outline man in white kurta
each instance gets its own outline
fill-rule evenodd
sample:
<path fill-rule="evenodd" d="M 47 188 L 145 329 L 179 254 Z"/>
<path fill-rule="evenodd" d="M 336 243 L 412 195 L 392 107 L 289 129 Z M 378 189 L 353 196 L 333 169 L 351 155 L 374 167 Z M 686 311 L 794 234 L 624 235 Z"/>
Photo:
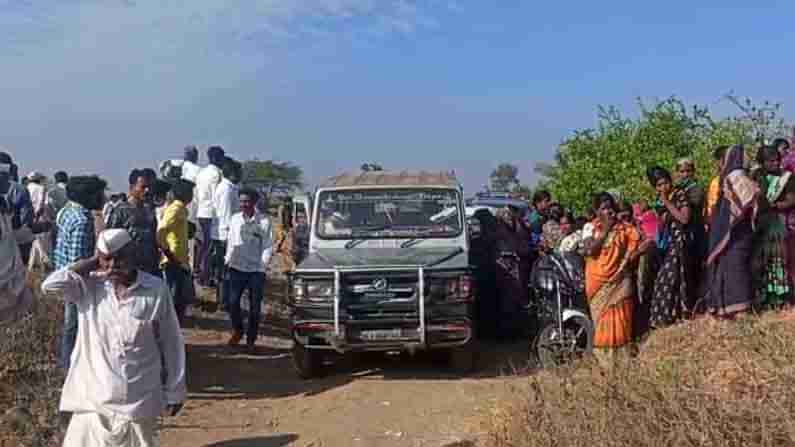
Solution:
<path fill-rule="evenodd" d="M 97 243 L 98 254 L 94 258 L 80 261 L 52 274 L 41 286 L 45 294 L 58 296 L 77 305 L 79 318 L 77 341 L 71 357 L 71 364 L 61 397 L 60 410 L 73 414 L 63 443 L 63 447 L 149 447 L 158 445 L 158 419 L 166 409 L 171 416 L 179 413 L 186 396 L 184 343 L 168 287 L 162 279 L 134 269 L 136 248 L 126 230 L 106 230 L 100 234 Z"/>

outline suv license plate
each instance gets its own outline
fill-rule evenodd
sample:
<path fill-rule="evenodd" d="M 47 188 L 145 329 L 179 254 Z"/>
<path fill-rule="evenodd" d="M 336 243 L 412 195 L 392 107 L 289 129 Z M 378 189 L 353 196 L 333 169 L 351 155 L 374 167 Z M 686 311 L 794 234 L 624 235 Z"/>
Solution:
<path fill-rule="evenodd" d="M 359 338 L 366 341 L 385 341 L 396 340 L 404 338 L 403 329 L 391 329 L 389 330 L 370 330 L 360 331 Z"/>

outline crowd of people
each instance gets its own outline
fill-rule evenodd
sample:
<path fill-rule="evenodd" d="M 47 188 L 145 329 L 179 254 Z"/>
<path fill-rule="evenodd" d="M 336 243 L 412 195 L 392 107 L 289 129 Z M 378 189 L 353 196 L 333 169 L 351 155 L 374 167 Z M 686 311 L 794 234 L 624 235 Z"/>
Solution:
<path fill-rule="evenodd" d="M 67 374 L 60 409 L 71 414 L 65 446 L 101 445 L 121 433 L 133 442 L 119 445 L 154 445 L 157 420 L 163 408 L 176 415 L 185 399 L 185 350 L 180 328 L 196 295 L 195 285 L 215 289 L 219 305 L 229 313 L 233 330 L 227 344 L 256 346 L 266 275 L 275 247 L 273 222 L 261 208 L 259 191 L 241 187 L 242 166 L 217 145 L 207 149 L 208 165 L 200 167 L 197 147 L 186 147 L 182 159 L 163 162 L 158 172 L 150 168 L 131 170 L 127 192 L 107 196 L 107 182 L 98 176 L 71 176 L 57 171 L 51 181 L 36 171 L 21 179 L 11 154 L 0 153 L 0 322 L 17 318 L 29 307 L 32 297 L 24 282 L 28 269 L 48 273 L 42 291 L 65 300 L 64 327 L 59 363 Z M 595 326 L 594 344 L 599 355 L 617 353 L 650 331 L 705 314 L 728 320 L 758 309 L 778 309 L 791 303 L 795 289 L 795 157 L 786 139 L 758 148 L 756 160 L 747 160 L 743 145 L 715 147 L 712 179 L 706 190 L 696 182 L 696 164 L 684 158 L 671 168 L 656 166 L 647 169 L 648 182 L 656 193 L 652 201 L 627 202 L 620 190 L 594 193 L 591 209 L 577 218 L 545 191 L 537 191 L 526 211 L 511 205 L 495 212 L 479 209 L 474 216 L 481 223 L 482 237 L 471 253 L 484 291 L 494 291 L 496 299 L 479 299 L 479 317 L 483 335 L 512 338 L 526 329 L 525 308 L 531 302 L 530 275 L 535 260 L 553 251 L 583 257 L 585 267 L 583 288 Z M 249 292 L 248 322 L 244 322 L 240 299 Z"/>
<path fill-rule="evenodd" d="M 51 182 L 37 171 L 21 179 L 11 154 L 0 153 L 0 322 L 20 318 L 29 307 L 33 297 L 25 282 L 28 270 L 37 270 L 47 275 L 41 287 L 44 295 L 63 299 L 65 306 L 59 365 L 67 373 L 59 408 L 71 416 L 63 446 L 107 445 L 156 446 L 157 421 L 165 407 L 172 416 L 180 410 L 185 398 L 185 349 L 181 329 L 186 313 L 196 296 L 194 276 L 202 287 L 217 288 L 218 303 L 230 316 L 233 332 L 227 344 L 235 347 L 245 338 L 247 348 L 254 349 L 258 334 L 265 281 L 273 251 L 273 228 L 268 214 L 261 209 L 261 192 L 240 186 L 242 165 L 227 155 L 221 146 L 211 146 L 207 152 L 209 163 L 200 168 L 198 148 L 186 147 L 183 159 L 163 162 L 159 174 L 152 168 L 132 169 L 127 192 L 107 196 L 107 182 L 98 176 L 69 176 L 64 172 L 56 172 Z M 248 292 L 248 322 L 243 321 L 241 299 Z"/>
<path fill-rule="evenodd" d="M 517 336 L 516 316 L 533 298 L 528 282 L 535 259 L 553 251 L 584 257 L 584 291 L 595 326 L 594 344 L 598 355 L 612 357 L 652 330 L 669 326 L 685 319 L 709 316 L 731 320 L 745 313 L 782 308 L 792 303 L 795 278 L 795 157 L 787 140 L 781 139 L 757 149 L 755 160 L 748 160 L 743 145 L 715 147 L 711 179 L 706 190 L 696 182 L 696 165 L 689 157 L 678 161 L 672 169 L 655 165 L 647 170 L 648 182 L 655 192 L 653 201 L 641 200 L 631 205 L 618 190 L 595 193 L 591 208 L 581 217 L 575 217 L 545 191 L 536 192 L 527 213 L 515 206 L 501 209 L 494 216 L 484 209 L 474 213 L 489 241 L 480 247 L 495 247 L 488 253 L 479 253 L 481 274 L 494 280 L 495 299 L 480 301 L 480 314 L 486 317 L 484 333 L 505 337 Z"/>

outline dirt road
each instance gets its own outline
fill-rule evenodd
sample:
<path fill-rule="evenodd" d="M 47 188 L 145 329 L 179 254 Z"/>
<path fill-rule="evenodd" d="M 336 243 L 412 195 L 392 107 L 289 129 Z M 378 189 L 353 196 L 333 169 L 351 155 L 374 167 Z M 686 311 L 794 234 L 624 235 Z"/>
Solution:
<path fill-rule="evenodd" d="M 522 346 L 489 347 L 481 360 L 481 371 L 475 375 L 461 378 L 429 356 L 408 357 L 368 356 L 334 367 L 325 378 L 309 381 L 298 380 L 290 365 L 290 342 L 283 324 L 270 322 L 263 326 L 257 352 L 252 354 L 223 345 L 229 335 L 229 324 L 221 315 L 197 312 L 187 330 L 189 377 L 189 401 L 180 416 L 165 420 L 162 438 L 163 447 L 277 447 L 288 446 L 319 447 L 338 446 L 387 447 L 397 446 L 435 447 L 448 445 L 469 446 L 482 431 L 481 423 L 495 400 L 509 392 L 506 384 L 519 379 L 506 377 L 518 365 L 526 365 L 526 348 Z"/>

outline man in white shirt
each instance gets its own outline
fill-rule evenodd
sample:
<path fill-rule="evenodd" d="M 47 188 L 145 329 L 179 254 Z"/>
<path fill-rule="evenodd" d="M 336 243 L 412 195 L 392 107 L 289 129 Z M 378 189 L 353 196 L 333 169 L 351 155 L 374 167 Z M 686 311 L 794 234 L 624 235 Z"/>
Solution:
<path fill-rule="evenodd" d="M 267 269 L 273 253 L 272 226 L 270 219 L 255 208 L 260 195 L 254 189 L 242 189 L 239 194 L 240 212 L 234 215 L 230 221 L 225 262 L 227 270 L 228 288 L 227 304 L 234 329 L 229 345 L 234 346 L 240 343 L 244 330 L 241 314 L 241 298 L 245 290 L 249 290 L 249 318 L 246 332 L 248 349 L 253 349 L 257 338 Z"/>
<path fill-rule="evenodd" d="M 213 220 L 217 217 L 213 202 L 215 191 L 223 176 L 221 170 L 225 157 L 225 151 L 219 146 L 211 146 L 208 151 L 209 164 L 200 171 L 196 179 L 195 201 L 197 202 L 197 218 L 202 241 L 200 246 L 198 255 L 199 281 L 200 285 L 207 287 L 210 285 L 210 271 L 209 264 L 211 240 L 211 235 Z"/>
<path fill-rule="evenodd" d="M 199 152 L 196 146 L 190 145 L 185 147 L 184 152 L 182 170 L 182 179 L 190 182 L 196 184 L 201 168 L 198 164 L 199 158 Z M 195 230 L 198 228 L 198 221 L 197 217 L 198 207 L 198 201 L 194 200 L 188 206 L 188 220 L 192 236 L 189 237 L 189 247 L 190 265 L 194 266 L 194 271 L 199 271 L 196 252 L 195 248 L 197 239 Z M 194 197 L 197 195 L 196 189 L 194 186 Z"/>
<path fill-rule="evenodd" d="M 226 308 L 226 303 L 223 297 L 227 292 L 224 277 L 224 257 L 226 253 L 226 242 L 228 237 L 229 227 L 233 215 L 240 211 L 239 198 L 239 183 L 241 179 L 241 165 L 236 161 L 227 157 L 223 165 L 223 178 L 216 189 L 213 202 L 216 213 L 216 219 L 214 219 L 211 234 L 212 239 L 211 252 L 211 276 L 217 283 L 217 302 L 222 308 Z"/>
<path fill-rule="evenodd" d="M 197 147 L 192 145 L 185 147 L 184 152 L 183 160 L 181 168 L 182 172 L 182 179 L 195 184 L 199 173 L 200 173 L 201 169 L 198 165 L 199 153 Z"/>
<path fill-rule="evenodd" d="M 71 358 L 71 364 L 61 396 L 60 410 L 73 414 L 63 443 L 64 447 L 104 446 L 123 447 L 148 447 L 157 445 L 158 419 L 166 408 L 172 417 L 179 412 L 186 397 L 184 343 L 168 287 L 163 280 L 134 268 L 137 264 L 135 244 L 126 229 L 102 231 L 97 241 L 97 256 L 79 261 L 52 274 L 41 286 L 45 294 L 58 296 L 77 305 L 79 322 L 77 340 Z"/>
<path fill-rule="evenodd" d="M 29 174 L 27 178 L 27 188 L 30 195 L 36 222 L 51 222 L 55 219 L 51 214 L 47 204 L 47 199 L 49 194 L 48 189 L 45 184 L 46 178 L 43 174 L 34 171 Z M 37 266 L 44 270 L 50 265 L 50 251 L 51 233 L 48 231 L 35 234 L 35 238 L 32 242 L 32 247 L 28 266 L 29 270 L 34 270 Z"/>

